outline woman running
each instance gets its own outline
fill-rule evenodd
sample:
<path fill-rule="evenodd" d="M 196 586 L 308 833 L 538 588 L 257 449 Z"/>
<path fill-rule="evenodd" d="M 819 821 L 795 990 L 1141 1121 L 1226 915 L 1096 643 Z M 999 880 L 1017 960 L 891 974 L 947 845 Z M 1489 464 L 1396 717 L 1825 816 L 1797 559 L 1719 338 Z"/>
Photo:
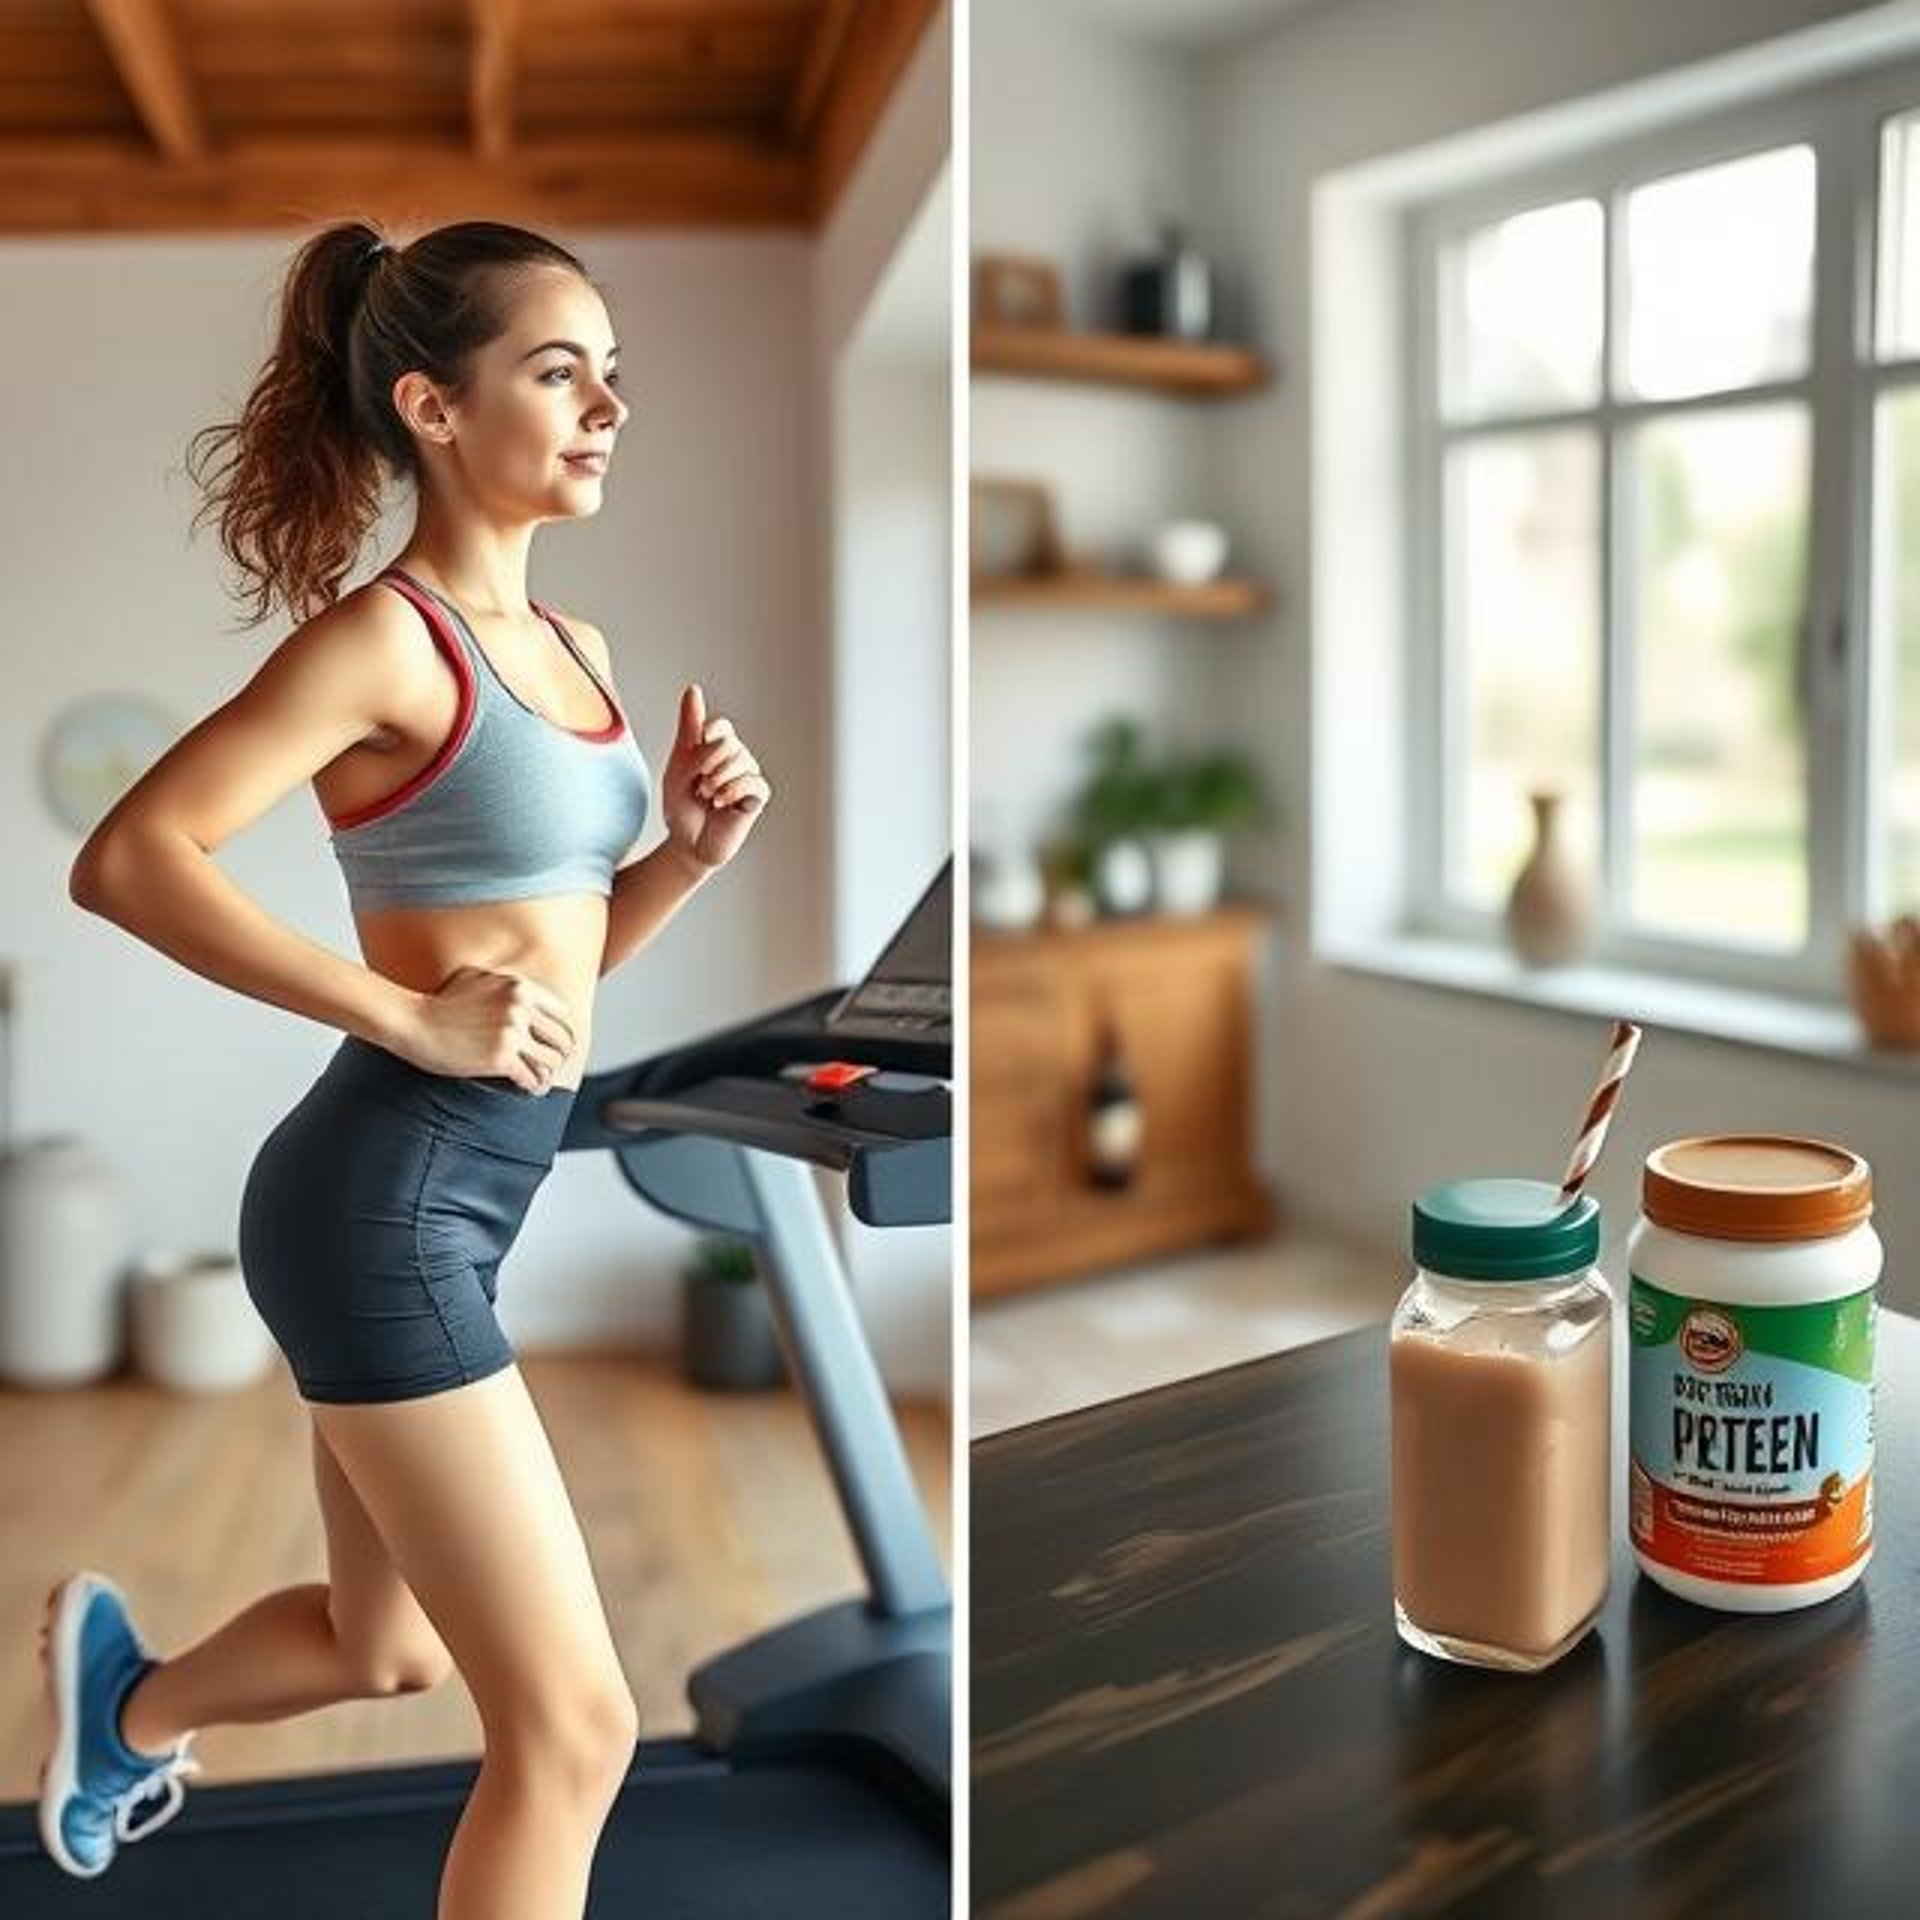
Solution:
<path fill-rule="evenodd" d="M 557 243 L 509 225 L 444 226 L 397 250 L 359 222 L 331 227 L 299 250 L 284 289 L 276 347 L 238 420 L 196 434 L 188 460 L 228 555 L 253 583 L 255 625 L 277 599 L 299 624 L 237 695 L 193 728 L 121 798 L 75 859 L 72 897 L 206 978 L 344 1031 L 321 1076 L 267 1136 L 247 1176 L 239 1229 L 245 1282 L 308 1403 L 328 1580 L 267 1594 L 199 1643 L 163 1660 L 149 1654 L 112 1582 L 81 1571 L 50 1595 L 43 1647 L 55 1728 L 40 1799 L 42 1840 L 66 1871 L 89 1878 L 179 1810 L 193 1731 L 435 1686 L 457 1666 L 484 1724 L 484 1756 L 442 1872 L 438 1920 L 560 1920 L 583 1913 L 595 1843 L 631 1761 L 638 1719 L 550 1442 L 494 1313 L 498 1270 L 555 1155 L 588 1058 L 597 980 L 639 950 L 748 836 L 771 791 L 746 743 L 687 686 L 657 788 L 665 840 L 631 860 L 649 809 L 650 774 L 613 689 L 608 645 L 593 625 L 528 597 L 534 529 L 596 513 L 624 404 L 606 303 L 580 260 Z M 213 861 L 218 847 L 308 780 L 332 828 L 364 963 L 317 945 L 264 912 Z M 383 469 L 416 493 L 412 536 L 376 579 L 340 593 L 379 510 Z"/>

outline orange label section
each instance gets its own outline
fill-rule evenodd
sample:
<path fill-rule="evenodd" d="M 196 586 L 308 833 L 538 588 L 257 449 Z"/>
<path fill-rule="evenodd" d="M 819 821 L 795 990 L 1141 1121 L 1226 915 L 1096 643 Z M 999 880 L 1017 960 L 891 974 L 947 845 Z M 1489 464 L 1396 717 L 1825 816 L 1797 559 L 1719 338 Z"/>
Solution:
<path fill-rule="evenodd" d="M 1665 1567 L 1700 1578 L 1766 1585 L 1795 1584 L 1818 1580 L 1847 1571 L 1871 1546 L 1871 1473 L 1848 1486 L 1824 1489 L 1817 1499 L 1755 1504 L 1677 1490 L 1652 1480 L 1635 1461 L 1630 1468 L 1631 1531 L 1635 1546 Z"/>

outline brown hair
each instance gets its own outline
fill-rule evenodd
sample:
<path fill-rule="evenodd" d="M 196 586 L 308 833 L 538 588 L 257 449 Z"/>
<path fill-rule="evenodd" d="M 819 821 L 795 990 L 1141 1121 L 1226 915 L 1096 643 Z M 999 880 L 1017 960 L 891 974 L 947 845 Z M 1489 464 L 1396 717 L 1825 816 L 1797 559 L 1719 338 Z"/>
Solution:
<path fill-rule="evenodd" d="M 442 226 L 395 250 L 365 221 L 331 226 L 305 242 L 291 264 L 282 293 L 276 344 L 237 420 L 201 428 L 189 442 L 187 469 L 206 495 L 191 528 L 218 510 L 221 548 L 252 585 L 252 627 L 265 619 L 277 598 L 298 622 L 334 603 L 381 508 L 381 467 L 418 483 L 420 470 L 413 439 L 392 402 L 393 385 L 404 372 L 419 369 L 458 398 L 468 381 L 472 353 L 504 332 L 516 272 L 542 266 L 567 268 L 594 285 L 582 262 L 559 244 L 522 228 L 482 220 Z"/>

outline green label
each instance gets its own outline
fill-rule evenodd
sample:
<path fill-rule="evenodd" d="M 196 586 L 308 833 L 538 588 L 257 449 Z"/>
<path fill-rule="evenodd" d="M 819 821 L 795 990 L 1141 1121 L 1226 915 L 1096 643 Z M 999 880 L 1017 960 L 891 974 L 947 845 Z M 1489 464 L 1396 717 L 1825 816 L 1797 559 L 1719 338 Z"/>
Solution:
<path fill-rule="evenodd" d="M 1747 1350 L 1835 1373 L 1862 1383 L 1872 1383 L 1875 1289 L 1870 1288 L 1849 1297 L 1787 1306 L 1728 1305 L 1724 1311 L 1738 1322 Z M 1631 1330 L 1634 1346 L 1659 1346 L 1671 1343 L 1690 1311 L 1703 1303 L 1694 1299 L 1665 1292 L 1634 1276 L 1631 1283 Z"/>

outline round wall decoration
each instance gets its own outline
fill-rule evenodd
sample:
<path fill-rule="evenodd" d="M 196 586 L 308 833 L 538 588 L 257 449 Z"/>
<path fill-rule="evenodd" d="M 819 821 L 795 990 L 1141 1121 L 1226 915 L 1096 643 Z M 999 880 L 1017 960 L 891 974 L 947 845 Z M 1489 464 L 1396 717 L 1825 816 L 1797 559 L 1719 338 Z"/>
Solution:
<path fill-rule="evenodd" d="M 180 730 L 173 716 L 156 702 L 138 694 L 100 693 L 83 696 L 60 710 L 49 723 L 41 745 L 40 768 L 42 795 L 57 820 L 82 836 L 90 833 L 116 801 L 177 738 Z"/>

